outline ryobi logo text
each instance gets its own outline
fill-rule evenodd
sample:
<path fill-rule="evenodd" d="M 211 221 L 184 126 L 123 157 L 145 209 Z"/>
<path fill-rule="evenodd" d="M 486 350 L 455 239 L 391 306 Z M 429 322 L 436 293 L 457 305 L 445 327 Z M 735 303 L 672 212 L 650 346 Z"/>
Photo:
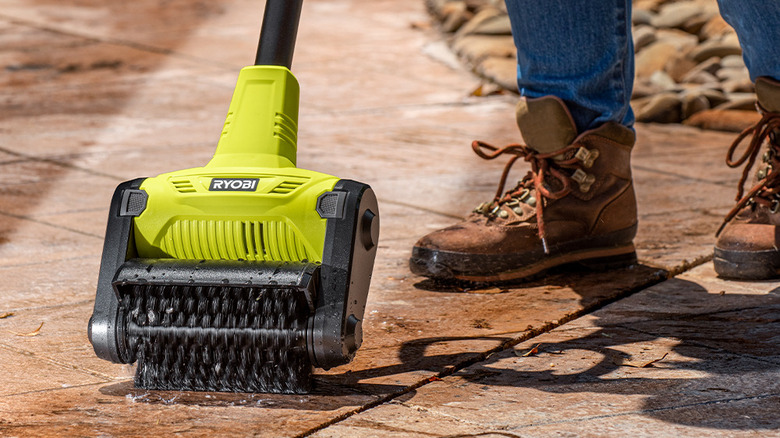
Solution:
<path fill-rule="evenodd" d="M 247 191 L 252 192 L 256 190 L 258 185 L 258 179 L 227 178 L 213 178 L 208 191 Z"/>

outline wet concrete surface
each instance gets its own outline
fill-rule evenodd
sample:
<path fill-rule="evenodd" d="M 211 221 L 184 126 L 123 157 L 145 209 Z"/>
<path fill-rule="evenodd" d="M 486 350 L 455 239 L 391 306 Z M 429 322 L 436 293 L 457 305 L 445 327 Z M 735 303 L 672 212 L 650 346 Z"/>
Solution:
<path fill-rule="evenodd" d="M 204 164 L 211 158 L 239 68 L 253 60 L 262 5 L 246 0 L 218 2 L 144 0 L 135 2 L 0 0 L 0 200 L 0 380 L 0 436 L 97 435 L 149 436 L 157 434 L 267 436 L 414 436 L 562 434 L 601 435 L 645 428 L 648 434 L 771 433 L 777 428 L 776 351 L 777 296 L 773 284 L 726 283 L 715 278 L 707 261 L 721 216 L 730 208 L 738 175 L 721 164 L 731 135 L 671 126 L 640 126 L 633 166 L 640 203 L 639 265 L 614 272 L 592 272 L 574 266 L 556 269 L 543 278 L 514 285 L 473 289 L 439 286 L 408 273 L 407 260 L 414 241 L 427 232 L 450 224 L 493 194 L 503 163 L 478 160 L 468 146 L 475 137 L 499 144 L 519 141 L 512 115 L 514 96 L 469 97 L 478 82 L 467 70 L 430 55 L 440 35 L 428 27 L 422 0 L 306 0 L 293 69 L 302 86 L 298 166 L 370 183 L 380 199 L 382 233 L 364 326 L 365 342 L 352 364 L 317 373 L 315 393 L 304 396 L 141 391 L 132 387 L 132 367 L 97 360 L 86 337 L 86 323 L 91 313 L 109 199 L 116 185 L 123 180 Z M 643 369 L 624 364 L 656 360 L 658 351 L 672 355 Z M 515 354 L 542 343 L 541 352 L 524 358 Z M 686 274 L 664 282 L 668 272 Z"/>

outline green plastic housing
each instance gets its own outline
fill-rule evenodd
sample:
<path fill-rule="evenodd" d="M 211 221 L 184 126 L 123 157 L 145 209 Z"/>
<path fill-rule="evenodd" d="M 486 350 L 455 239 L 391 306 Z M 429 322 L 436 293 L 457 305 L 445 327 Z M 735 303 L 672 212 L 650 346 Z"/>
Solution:
<path fill-rule="evenodd" d="M 321 262 L 327 221 L 315 210 L 319 196 L 332 190 L 339 178 L 316 172 L 296 168 L 299 87 L 296 79 L 288 68 L 276 66 L 250 66 L 241 70 L 215 155 L 206 166 L 169 173 L 146 179 L 140 187 L 148 196 L 146 208 L 134 221 L 134 236 L 139 258 L 160 258 L 220 260 L 296 261 Z M 233 189 L 214 191 L 211 183 L 215 178 L 238 180 Z"/>

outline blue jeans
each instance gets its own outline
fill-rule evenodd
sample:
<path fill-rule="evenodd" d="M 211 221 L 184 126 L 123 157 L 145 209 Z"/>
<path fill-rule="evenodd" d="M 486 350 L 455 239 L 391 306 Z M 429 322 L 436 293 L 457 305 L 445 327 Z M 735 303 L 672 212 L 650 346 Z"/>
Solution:
<path fill-rule="evenodd" d="M 633 42 L 631 36 L 631 0 L 506 0 L 514 38 L 518 51 L 518 84 L 521 95 L 533 98 L 552 94 L 563 99 L 572 114 L 579 132 L 594 128 L 611 121 L 631 127 L 635 121 L 630 105 L 634 75 Z M 718 0 L 723 18 L 737 30 L 743 50 L 743 55 L 752 79 L 762 76 L 780 79 L 780 0 Z"/>

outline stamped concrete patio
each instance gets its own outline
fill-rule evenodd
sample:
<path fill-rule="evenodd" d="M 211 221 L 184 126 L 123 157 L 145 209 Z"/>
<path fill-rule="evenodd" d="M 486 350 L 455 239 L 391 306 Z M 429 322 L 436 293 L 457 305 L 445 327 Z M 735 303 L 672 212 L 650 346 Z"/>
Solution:
<path fill-rule="evenodd" d="M 352 364 L 328 371 L 317 370 L 317 391 L 305 396 L 144 391 L 132 387 L 132 368 L 97 359 L 86 337 L 86 325 L 92 309 L 110 195 L 120 181 L 205 164 L 213 153 L 239 68 L 253 61 L 263 3 L 258 1 L 140 0 L 129 2 L 89 0 L 0 0 L 0 276 L 0 436 L 156 436 L 475 437 L 566 436 L 780 436 L 780 282 L 730 282 L 717 278 L 709 261 L 715 230 L 733 201 L 739 172 L 722 165 L 732 135 L 677 126 L 639 125 L 633 167 L 640 204 L 639 265 L 602 274 L 575 267 L 560 268 L 541 279 L 511 286 L 470 290 L 438 286 L 408 272 L 410 246 L 423 234 L 455 221 L 493 193 L 503 163 L 481 161 L 470 152 L 470 140 L 478 138 L 498 144 L 519 141 L 512 117 L 515 96 L 472 96 L 480 82 L 457 62 L 430 23 L 421 0 L 306 0 L 293 68 L 302 86 L 298 165 L 371 184 L 379 197 L 382 221 L 381 240 L 364 326 L 365 343 Z"/>

